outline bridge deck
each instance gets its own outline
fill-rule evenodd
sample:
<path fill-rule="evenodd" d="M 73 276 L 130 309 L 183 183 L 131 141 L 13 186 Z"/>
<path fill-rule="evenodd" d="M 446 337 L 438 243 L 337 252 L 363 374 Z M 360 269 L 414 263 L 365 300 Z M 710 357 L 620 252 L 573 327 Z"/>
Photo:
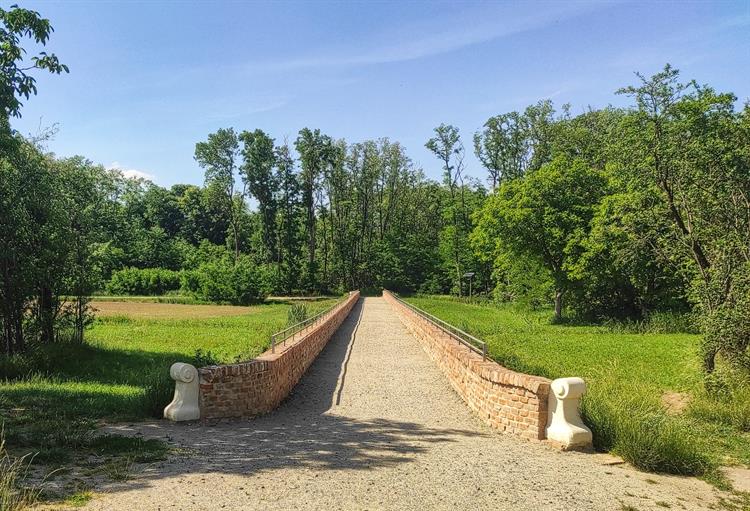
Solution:
<path fill-rule="evenodd" d="M 213 426 L 159 422 L 117 429 L 135 429 L 150 437 L 164 437 L 192 452 L 151 467 L 88 504 L 91 509 L 430 509 L 620 509 L 625 503 L 639 509 L 665 509 L 658 500 L 675 508 L 700 509 L 714 501 L 714 490 L 701 481 L 643 474 L 623 466 L 604 466 L 596 454 L 560 453 L 540 443 L 530 443 L 496 433 L 474 417 L 382 298 L 363 298 L 287 400 L 276 412 L 253 420 L 224 422 Z"/>

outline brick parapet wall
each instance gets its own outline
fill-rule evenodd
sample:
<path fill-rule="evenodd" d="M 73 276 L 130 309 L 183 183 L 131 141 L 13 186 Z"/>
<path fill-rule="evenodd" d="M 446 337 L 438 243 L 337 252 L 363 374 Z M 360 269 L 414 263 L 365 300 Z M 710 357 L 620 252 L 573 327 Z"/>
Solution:
<path fill-rule="evenodd" d="M 452 386 L 474 412 L 492 427 L 527 439 L 544 440 L 548 413 L 548 399 L 551 382 L 547 379 L 512 371 L 491 360 L 484 360 L 482 356 L 455 340 L 431 322 L 423 318 L 401 303 L 388 291 L 384 289 L 383 296 L 398 314 L 406 327 L 414 334 L 430 357 L 447 377 Z"/>
<path fill-rule="evenodd" d="M 284 345 L 278 345 L 274 354 L 270 349 L 251 361 L 229 365 L 209 366 L 199 369 L 199 390 L 201 418 L 208 419 L 256 416 L 273 410 L 287 397 L 293 388 L 345 319 L 359 298 L 359 291 L 355 291 L 342 303 L 322 320 L 299 333 L 293 341 L 289 341 Z"/>

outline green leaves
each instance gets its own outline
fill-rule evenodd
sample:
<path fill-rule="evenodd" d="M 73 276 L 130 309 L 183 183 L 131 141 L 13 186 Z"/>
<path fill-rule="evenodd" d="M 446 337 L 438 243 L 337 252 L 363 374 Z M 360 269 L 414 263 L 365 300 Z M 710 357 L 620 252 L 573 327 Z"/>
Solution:
<path fill-rule="evenodd" d="M 581 159 L 571 160 L 560 157 L 528 175 L 505 183 L 486 202 L 475 230 L 475 239 L 497 239 L 497 256 L 506 253 L 513 258 L 531 258 L 547 269 L 558 293 L 563 293 L 570 289 L 571 278 L 568 273 L 570 260 L 579 252 L 578 246 L 588 233 L 595 209 L 607 190 L 607 180 L 601 172 L 591 168 Z"/>
<path fill-rule="evenodd" d="M 21 97 L 26 99 L 37 93 L 36 79 L 26 72 L 33 69 L 45 70 L 54 74 L 69 73 L 68 67 L 60 62 L 56 55 L 41 52 L 36 56 L 32 56 L 28 65 L 24 64 L 25 51 L 20 45 L 22 38 L 31 38 L 35 43 L 45 45 L 53 29 L 48 20 L 41 17 L 38 12 L 13 6 L 8 10 L 0 9 L 0 109 L 4 116 L 20 117 Z"/>

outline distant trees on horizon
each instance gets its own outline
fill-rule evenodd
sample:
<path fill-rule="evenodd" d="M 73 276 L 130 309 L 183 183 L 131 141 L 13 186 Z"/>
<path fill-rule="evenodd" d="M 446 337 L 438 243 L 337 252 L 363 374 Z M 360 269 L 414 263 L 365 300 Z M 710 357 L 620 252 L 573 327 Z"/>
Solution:
<path fill-rule="evenodd" d="M 594 320 L 609 318 L 646 319 L 657 311 L 692 311 L 700 317 L 705 371 L 713 372 L 718 355 L 738 367 L 750 368 L 750 106 L 736 107 L 736 96 L 680 79 L 672 66 L 617 92 L 632 99 L 632 107 L 593 109 L 576 116 L 544 100 L 522 111 L 492 116 L 472 138 L 473 150 L 486 171 L 488 187 L 466 175 L 464 143 L 456 126 L 440 124 L 426 143 L 442 170 L 441 181 L 427 179 L 399 143 L 386 138 L 352 143 L 303 127 L 294 141 L 279 143 L 263 130 L 220 129 L 196 143 L 194 157 L 205 173 L 203 186 L 180 184 L 165 188 L 142 179 L 130 179 L 80 157 L 58 159 L 11 129 L 10 118 L 20 115 L 21 100 L 37 92 L 31 71 L 68 72 L 54 55 L 40 54 L 26 66 L 20 43 L 26 37 L 44 45 L 53 28 L 36 13 L 16 7 L 0 11 L 1 41 L 10 49 L 0 57 L 0 331 L 3 354 L 24 352 L 30 344 L 72 339 L 80 343 L 91 316 L 87 298 L 97 290 L 188 293 L 205 300 L 248 303 L 272 293 L 321 293 L 363 288 L 464 295 L 464 274 L 474 273 L 474 289 L 491 299 L 553 308 L 557 322 L 567 315 Z"/>

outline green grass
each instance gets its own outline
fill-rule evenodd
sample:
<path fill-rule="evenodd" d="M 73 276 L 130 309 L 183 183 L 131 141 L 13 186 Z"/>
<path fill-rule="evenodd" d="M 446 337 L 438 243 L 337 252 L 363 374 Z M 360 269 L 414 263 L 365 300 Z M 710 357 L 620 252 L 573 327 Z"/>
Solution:
<path fill-rule="evenodd" d="M 182 317 L 154 319 L 142 316 L 149 304 L 133 303 L 133 315 L 101 316 L 86 333 L 86 343 L 82 345 L 62 344 L 48 346 L 23 357 L 0 358 L 0 422 L 4 423 L 7 448 L 17 457 L 31 454 L 32 463 L 54 468 L 74 463 L 80 464 L 92 456 L 107 458 L 99 468 L 111 479 L 121 479 L 127 476 L 131 464 L 152 461 L 164 456 L 165 449 L 162 443 L 114 436 L 97 437 L 94 432 L 99 421 L 127 421 L 160 416 L 165 405 L 171 400 L 174 387 L 168 370 L 174 362 L 181 361 L 199 364 L 209 362 L 226 363 L 254 358 L 268 347 L 271 334 L 287 326 L 289 303 L 284 301 L 252 306 L 242 315 L 190 318 L 182 308 L 174 313 Z M 306 303 L 311 315 L 324 310 L 339 300 L 333 298 Z"/>
<path fill-rule="evenodd" d="M 31 455 L 17 457 L 11 456 L 5 448 L 4 434 L 0 431 L 0 511 L 19 511 L 28 508 L 38 500 L 41 489 L 27 482 Z"/>
<path fill-rule="evenodd" d="M 530 311 L 511 305 L 477 305 L 464 303 L 445 297 L 407 297 L 407 301 L 486 341 L 492 358 L 509 368 L 554 379 L 566 376 L 581 376 L 588 382 L 588 392 L 582 403 L 583 418 L 594 432 L 595 446 L 601 450 L 611 450 L 643 470 L 696 475 L 713 473 L 717 464 L 750 464 L 750 418 L 750 393 L 747 386 L 728 390 L 723 398 L 710 397 L 706 392 L 698 354 L 700 336 L 687 333 L 629 333 L 627 328 L 593 325 L 551 324 L 551 311 Z M 690 403 L 687 409 L 675 414 L 667 412 L 662 399 L 666 392 L 687 394 Z"/>
<path fill-rule="evenodd" d="M 102 300 L 100 301 L 120 302 L 143 303 L 158 303 L 177 304 L 200 305 L 214 305 L 216 303 L 198 299 L 191 295 L 173 294 L 167 294 L 158 296 L 148 295 L 110 295 L 102 293 L 91 297 L 93 301 Z M 283 302 L 297 300 L 307 302 L 318 302 L 339 299 L 335 296 L 322 296 L 306 297 L 269 297 L 266 302 Z"/>
<path fill-rule="evenodd" d="M 148 393 L 168 379 L 169 366 L 176 361 L 195 362 L 196 351 L 210 352 L 212 360 L 223 363 L 252 359 L 266 349 L 271 334 L 286 325 L 289 305 L 281 303 L 253 306 L 248 314 L 198 319 L 150 319 L 116 316 L 98 318 L 87 334 L 87 342 L 82 345 L 54 345 L 16 363 L 5 362 L 4 373 L 16 377 L 0 384 L 0 409 L 21 413 L 44 414 L 77 418 L 101 418 L 130 419 L 148 416 L 152 403 L 148 402 Z M 311 311 L 316 312 L 333 304 L 336 300 L 325 300 L 308 305 Z M 166 390 L 173 389 L 169 383 Z"/>

